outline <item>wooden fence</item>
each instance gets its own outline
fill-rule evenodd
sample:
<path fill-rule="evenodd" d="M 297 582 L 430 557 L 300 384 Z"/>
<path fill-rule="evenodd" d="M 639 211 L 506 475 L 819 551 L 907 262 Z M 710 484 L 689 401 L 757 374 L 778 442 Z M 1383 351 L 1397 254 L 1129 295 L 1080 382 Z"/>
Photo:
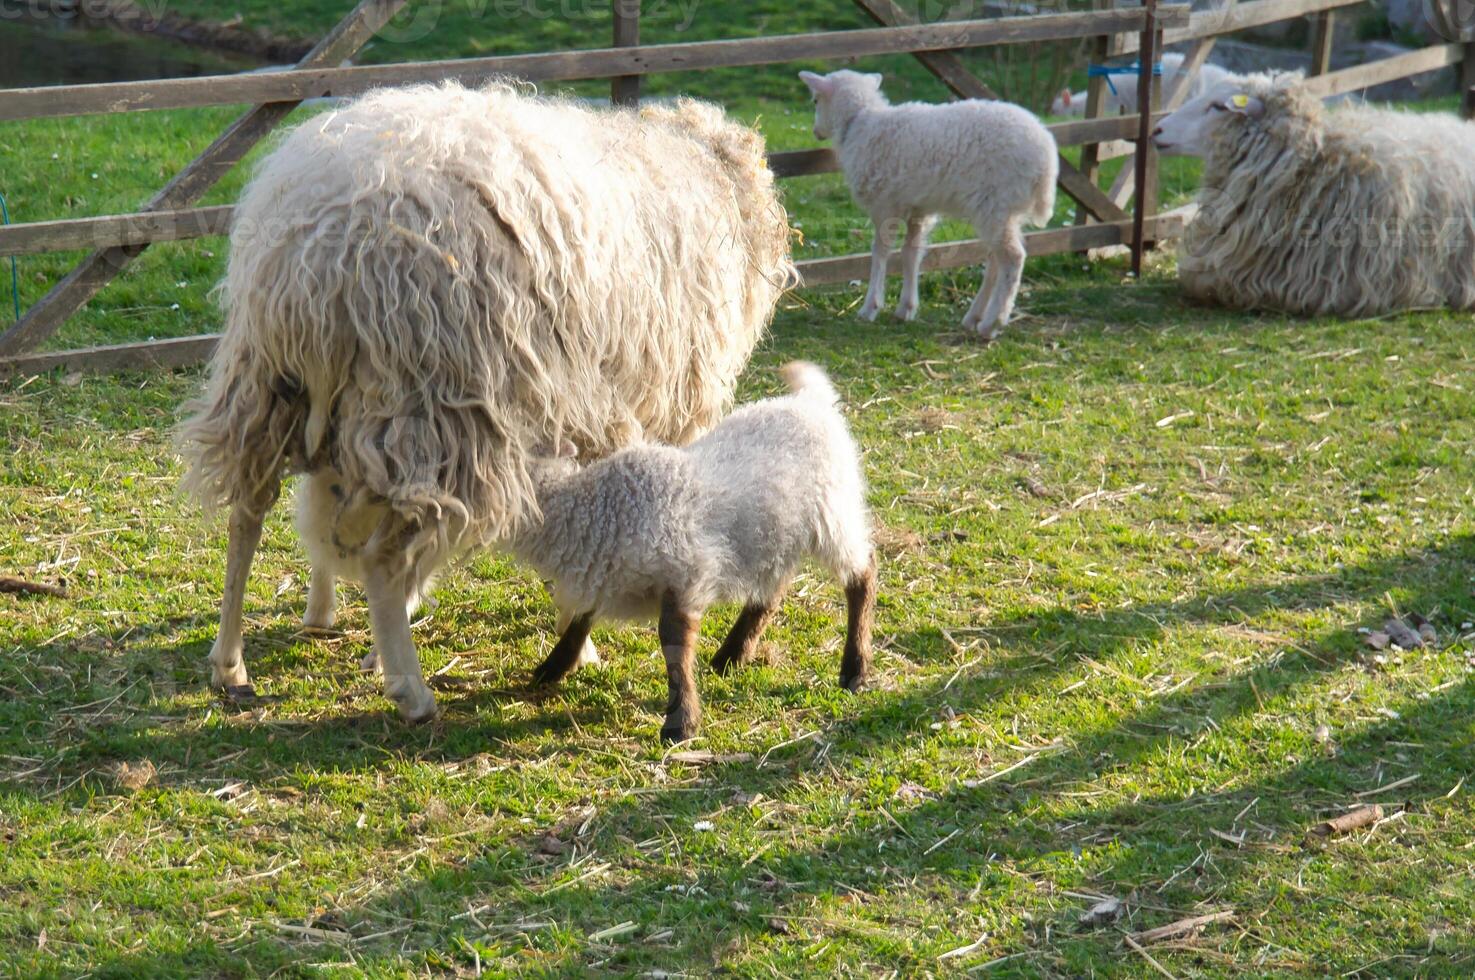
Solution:
<path fill-rule="evenodd" d="M 358 50 L 410 0 L 364 0 L 289 72 L 0 90 L 0 121 L 250 103 L 254 104 L 136 213 L 29 223 L 0 228 L 0 256 L 89 248 L 91 253 L 0 336 L 0 375 L 62 367 L 99 369 L 190 364 L 206 358 L 219 337 L 208 335 L 51 353 L 32 352 L 152 243 L 226 234 L 233 208 L 192 206 L 305 99 L 349 95 L 386 85 L 454 79 L 469 83 L 504 74 L 539 82 L 609 78 L 613 102 L 637 103 L 642 75 L 813 59 L 909 53 L 958 97 L 997 97 L 954 52 L 971 47 L 1092 37 L 1095 60 L 1143 52 L 1159 57 L 1164 43 L 1192 42 L 1179 77 L 1169 92 L 1144 74 L 1143 109 L 1133 115 L 1102 116 L 1105 80 L 1092 79 L 1086 118 L 1049 126 L 1059 146 L 1083 146 L 1080 167 L 1061 159 L 1060 188 L 1079 205 L 1077 225 L 1028 234 L 1029 254 L 1040 255 L 1128 243 L 1135 253 L 1180 231 L 1180 216 L 1156 214 L 1155 154 L 1145 136 L 1156 118 L 1183 102 L 1191 75 L 1204 63 L 1218 36 L 1306 15 L 1314 16 L 1312 82 L 1325 97 L 1463 62 L 1463 86 L 1475 106 L 1475 42 L 1448 43 L 1336 72 L 1328 72 L 1334 12 L 1359 0 L 1242 0 L 1221 10 L 1191 13 L 1187 4 L 1101 9 L 1083 12 L 920 24 L 893 0 L 852 0 L 876 24 L 874 28 L 729 40 L 647 45 L 639 44 L 639 0 L 613 0 L 614 34 L 611 48 L 372 66 L 336 67 Z M 869 253 L 803 261 L 798 265 L 807 285 L 864 278 Z M 775 175 L 791 178 L 837 171 L 838 163 L 828 148 L 770 154 Z M 984 255 L 976 240 L 936 245 L 926 256 L 927 270 L 977 264 Z M 1097 186 L 1101 161 L 1134 155 L 1109 190 Z M 1135 197 L 1134 213 L 1124 208 Z"/>

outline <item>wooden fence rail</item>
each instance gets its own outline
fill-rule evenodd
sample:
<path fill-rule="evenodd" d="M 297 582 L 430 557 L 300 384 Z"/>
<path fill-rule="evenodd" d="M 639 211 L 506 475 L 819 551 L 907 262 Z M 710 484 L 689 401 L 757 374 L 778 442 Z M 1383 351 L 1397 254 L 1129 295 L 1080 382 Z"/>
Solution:
<path fill-rule="evenodd" d="M 410 0 L 363 0 L 293 71 L 0 91 L 0 120 L 257 103 L 138 213 L 58 220 L 0 227 L 0 256 L 92 248 L 90 255 L 0 338 L 0 375 L 58 367 L 97 369 L 191 364 L 206 358 L 219 338 L 211 335 L 58 352 L 28 353 L 151 243 L 227 234 L 234 208 L 190 206 L 304 99 L 355 94 L 377 86 L 454 79 L 469 83 L 504 74 L 538 82 L 609 78 L 613 103 L 636 103 L 645 74 L 788 62 L 908 53 L 960 98 L 996 98 L 996 94 L 955 55 L 961 49 L 1011 43 L 1093 37 L 1098 60 L 1192 40 L 1179 83 L 1160 95 L 1156 83 L 1140 86 L 1154 121 L 1183 101 L 1190 77 L 1222 34 L 1303 16 L 1314 17 L 1312 90 L 1325 97 L 1462 62 L 1462 86 L 1475 113 L 1475 42 L 1447 43 L 1335 72 L 1328 71 L 1334 12 L 1359 0 L 1244 0 L 1215 11 L 1190 12 L 1187 4 L 1099 9 L 1085 12 L 920 24 L 893 0 L 852 0 L 878 27 L 843 31 L 657 45 L 639 44 L 639 0 L 615 0 L 611 48 L 376 66 L 336 68 Z M 1061 157 L 1060 188 L 1082 206 L 1077 226 L 1030 233 L 1025 240 L 1030 256 L 1129 244 L 1135 251 L 1181 232 L 1180 215 L 1151 215 L 1156 193 L 1154 150 L 1140 135 L 1152 128 L 1134 114 L 1059 122 L 1048 127 L 1060 146 L 1084 146 L 1080 169 Z M 869 253 L 804 260 L 797 264 L 807 285 L 864 278 Z M 815 148 L 769 154 L 769 164 L 778 177 L 797 177 L 839 170 L 831 149 Z M 936 269 L 976 264 L 984 257 L 978 241 L 939 244 L 928 252 L 923 268 Z M 1135 153 L 1108 192 L 1096 186 L 1096 161 Z M 1145 178 L 1134 188 L 1135 171 L 1145 164 Z M 1133 195 L 1135 215 L 1122 209 Z M 1100 97 L 1088 101 L 1099 111 Z"/>

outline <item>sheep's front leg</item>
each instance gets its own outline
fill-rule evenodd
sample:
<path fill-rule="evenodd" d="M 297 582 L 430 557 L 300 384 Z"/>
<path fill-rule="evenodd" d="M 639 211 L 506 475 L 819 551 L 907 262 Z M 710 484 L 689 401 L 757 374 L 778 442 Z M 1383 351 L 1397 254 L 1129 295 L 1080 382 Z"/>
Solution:
<path fill-rule="evenodd" d="M 847 602 L 847 632 L 840 674 L 840 685 L 853 693 L 860 690 L 870 669 L 872 632 L 877 576 L 875 559 L 873 554 L 867 567 L 847 581 L 845 589 Z"/>
<path fill-rule="evenodd" d="M 712 660 L 712 667 L 717 674 L 725 674 L 734 667 L 744 665 L 751 661 L 766 626 L 771 619 L 781 597 L 776 597 L 766 603 L 751 603 L 744 606 L 725 640 Z"/>
<path fill-rule="evenodd" d="M 311 566 L 306 608 L 303 619 L 304 626 L 310 630 L 330 630 L 334 624 L 336 612 L 336 575 L 332 568 L 323 564 L 315 563 Z"/>
<path fill-rule="evenodd" d="M 1021 280 L 1027 251 L 1018 228 L 1010 228 L 1003 243 L 995 250 L 990 260 L 990 279 L 997 279 L 989 293 L 987 305 L 975 325 L 980 336 L 984 341 L 992 340 L 998 332 L 1010 319 Z"/>
<path fill-rule="evenodd" d="M 915 316 L 919 307 L 918 283 L 920 268 L 928 246 L 928 237 L 937 220 L 932 215 L 908 220 L 902 252 L 902 294 L 895 311 L 897 317 L 904 321 L 911 321 Z"/>
<path fill-rule="evenodd" d="M 232 508 L 228 526 L 229 532 L 225 585 L 222 599 L 219 632 L 208 658 L 211 668 L 211 684 L 229 691 L 238 688 L 249 688 L 250 683 L 243 659 L 242 621 L 245 596 L 250 569 L 260 541 L 265 507 L 239 500 Z"/>
<path fill-rule="evenodd" d="M 382 668 L 386 695 L 396 703 L 402 716 L 411 723 L 427 721 L 436 715 L 436 701 L 425 683 L 411 635 L 405 588 L 401 575 L 392 574 L 384 556 L 364 556 L 364 587 L 368 603 L 373 635 L 373 652 Z"/>
<path fill-rule="evenodd" d="M 872 322 L 878 314 L 885 301 L 887 264 L 894 240 L 896 231 L 891 218 L 875 219 L 869 286 L 865 299 L 859 313 L 859 317 Z"/>
<path fill-rule="evenodd" d="M 594 618 L 593 611 L 577 615 L 561 614 L 559 627 L 561 632 L 560 638 L 548 656 L 534 671 L 533 679 L 536 684 L 549 685 L 558 683 L 583 661 Z"/>
<path fill-rule="evenodd" d="M 692 738 L 698 730 L 701 712 L 694 674 L 696 639 L 700 621 L 699 615 L 688 611 L 675 593 L 669 592 L 663 597 L 658 628 L 668 678 L 668 699 L 665 719 L 661 732 L 662 741 L 668 743 L 682 742 Z"/>

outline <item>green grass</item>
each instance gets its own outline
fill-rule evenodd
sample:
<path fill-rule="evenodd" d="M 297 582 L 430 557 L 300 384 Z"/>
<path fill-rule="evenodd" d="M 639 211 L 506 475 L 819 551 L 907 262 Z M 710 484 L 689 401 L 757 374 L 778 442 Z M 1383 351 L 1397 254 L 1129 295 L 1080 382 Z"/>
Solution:
<path fill-rule="evenodd" d="M 952 333 L 974 283 L 968 274 L 929 276 L 923 320 L 907 325 L 854 321 L 855 289 L 791 297 L 744 381 L 745 398 L 774 388 L 774 367 L 796 355 L 825 363 L 842 387 L 865 455 L 883 551 L 877 687 L 856 698 L 836 690 L 841 598 L 820 576 L 801 577 L 766 643 L 770 662 L 727 679 L 704 675 L 704 750 L 751 755 L 706 768 L 664 761 L 656 739 L 665 686 L 649 629 L 598 630 L 608 663 L 544 696 L 524 680 L 551 640 L 552 612 L 536 579 L 498 558 L 480 557 L 452 571 L 417 639 L 447 712 L 434 728 L 406 729 L 355 663 L 368 638 L 361 596 L 346 597 L 343 638 L 313 641 L 296 632 L 306 569 L 281 508 L 272 520 L 249 598 L 248 660 L 267 703 L 244 712 L 209 693 L 203 668 L 222 578 L 223 534 L 181 501 L 166 429 L 196 373 L 11 383 L 0 397 L 0 552 L 19 574 L 71 582 L 71 600 L 5 598 L 0 628 L 0 974 L 322 975 L 315 965 L 370 975 L 455 971 L 558 973 L 728 970 L 743 975 L 967 969 L 1004 956 L 1003 975 L 1144 975 L 1149 968 L 1112 927 L 1083 931 L 1075 922 L 1098 894 L 1126 899 L 1130 929 L 1229 908 L 1237 922 L 1150 952 L 1175 975 L 1370 973 L 1467 975 L 1471 967 L 1469 854 L 1475 817 L 1464 786 L 1473 749 L 1471 483 L 1468 315 L 1420 314 L 1361 324 L 1234 315 L 1182 305 L 1163 266 L 1142 284 L 1123 284 L 1112 264 L 1084 273 L 1062 261 L 1031 264 L 1025 318 L 987 349 Z M 1418 774 L 1381 800 L 1399 819 L 1343 840 L 1307 845 L 1304 831 L 1366 791 Z M 1375 659 L 1362 650 L 1356 628 L 1379 625 L 1390 609 L 1422 612 L 1439 625 L 1436 647 Z M 155 765 L 154 782 L 130 792 L 116 767 Z M 708 619 L 703 650 L 710 656 L 730 613 Z M 549 831 L 574 847 L 554 857 L 538 849 Z"/>
<path fill-rule="evenodd" d="M 696 974 L 775 976 L 847 974 L 1156 975 L 1121 933 L 1227 908 L 1236 919 L 1147 950 L 1172 975 L 1469 975 L 1475 967 L 1474 811 L 1466 784 L 1475 754 L 1475 551 L 1469 315 L 1426 313 L 1359 322 L 1243 315 L 1184 304 L 1167 253 L 1136 283 L 1119 263 L 1064 257 L 1030 261 L 1020 319 L 986 349 L 956 334 L 977 272 L 928 275 L 917 323 L 858 322 L 856 287 L 790 295 L 742 383 L 744 399 L 776 389 L 775 367 L 796 356 L 825 364 L 842 389 L 865 458 L 882 557 L 875 687 L 855 698 L 836 689 L 843 608 L 838 588 L 813 573 L 800 578 L 766 640 L 764 663 L 725 679 L 703 672 L 704 748 L 729 759 L 705 766 L 667 760 L 657 741 L 665 684 L 651 629 L 596 630 L 608 666 L 579 672 L 553 694 L 529 689 L 526 675 L 551 644 L 552 610 L 537 580 L 499 557 L 477 557 L 450 571 L 415 638 L 446 712 L 434 727 L 407 729 L 356 663 L 369 639 L 361 594 L 345 590 L 341 638 L 311 639 L 298 632 L 306 568 L 283 506 L 272 516 L 248 598 L 247 659 L 264 702 L 245 710 L 208 692 L 205 667 L 223 575 L 224 532 L 181 499 L 168 429 L 199 372 L 0 381 L 0 572 L 70 583 L 71 599 L 0 598 L 0 975 L 209 976 Z M 19 220 L 124 211 L 146 196 L 231 116 L 224 110 L 0 126 L 5 191 Z M 206 294 L 222 268 L 219 241 L 159 246 L 52 341 L 52 347 L 203 332 L 219 323 Z M 860 250 L 869 234 L 835 176 L 785 182 L 807 256 Z M 806 107 L 719 78 L 713 88 L 782 149 L 808 144 Z M 1358 636 L 1393 611 L 1428 615 L 1440 636 L 1428 649 L 1373 655 Z M 1363 799 L 1382 802 L 1392 820 L 1341 839 L 1308 842 L 1307 828 Z M 21 259 L 25 300 L 32 303 L 68 266 L 58 256 Z M 1126 901 L 1122 921 L 1090 930 L 1078 922 L 1100 895 Z M 1176 162 L 1166 172 L 1170 200 L 1192 190 L 1194 168 Z M 710 657 L 731 616 L 722 609 L 705 622 L 703 653 Z M 140 789 L 120 777 L 121 763 L 158 770 Z M 263 18 L 277 7 L 249 0 L 229 7 Z M 230 201 L 241 179 L 232 176 L 210 200 Z M 279 5 L 299 16 L 339 4 Z M 570 849 L 543 854 L 550 832 Z"/>

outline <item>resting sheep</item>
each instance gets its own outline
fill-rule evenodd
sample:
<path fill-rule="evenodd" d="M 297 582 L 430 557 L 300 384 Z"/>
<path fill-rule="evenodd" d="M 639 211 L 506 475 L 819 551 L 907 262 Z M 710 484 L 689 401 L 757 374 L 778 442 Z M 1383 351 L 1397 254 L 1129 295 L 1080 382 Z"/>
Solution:
<path fill-rule="evenodd" d="M 1185 231 L 1180 249 L 1179 278 L 1188 296 L 1233 307 L 1269 309 L 1308 315 L 1373 316 L 1404 309 L 1439 307 L 1475 309 L 1475 125 L 1446 114 L 1419 114 L 1358 106 L 1327 110 L 1296 74 L 1261 74 L 1223 82 L 1166 117 L 1153 135 L 1159 150 L 1205 158 L 1198 212 Z"/>
<path fill-rule="evenodd" d="M 301 124 L 265 159 L 238 204 L 223 295 L 227 319 L 206 388 L 179 432 L 191 468 L 185 483 L 207 503 L 230 506 L 230 538 L 220 631 L 210 656 L 214 685 L 245 686 L 241 623 L 246 581 L 265 515 L 287 473 L 314 473 L 324 528 L 315 524 L 310 546 L 329 549 L 330 568 L 314 568 L 315 618 L 329 615 L 333 574 L 361 574 L 387 693 L 410 721 L 436 712 L 411 640 L 408 612 L 438 568 L 460 552 L 504 541 L 537 515 L 528 462 L 531 448 L 561 438 L 598 457 L 645 435 L 681 443 L 718 421 L 750 354 L 791 276 L 786 215 L 775 195 L 761 137 L 709 105 L 685 100 L 640 111 L 590 109 L 570 101 L 529 96 L 504 83 L 471 89 L 451 84 L 379 91 Z"/>
<path fill-rule="evenodd" d="M 741 600 L 745 606 L 712 663 L 719 674 L 748 660 L 799 562 L 811 556 L 845 584 L 849 621 L 839 681 L 845 689 L 858 691 L 868 671 L 876 575 L 857 448 L 837 407 L 838 395 L 820 368 L 797 361 L 784 369 L 792 394 L 743 406 L 706 435 L 684 448 L 653 445 L 628 447 L 582 470 L 569 458 L 541 460 L 536 477 L 542 521 L 528 523 L 512 540 L 512 550 L 550 581 L 563 635 L 534 675 L 540 683 L 558 682 L 575 664 L 597 618 L 659 618 L 659 636 L 667 667 L 668 701 L 662 739 L 681 742 L 695 734 L 701 712 L 692 671 L 701 614 L 716 602 Z"/>
<path fill-rule="evenodd" d="M 1130 73 L 1111 73 L 1103 105 L 1103 115 L 1114 115 L 1124 112 L 1134 115 L 1138 110 L 1138 75 L 1135 70 Z M 1196 97 L 1221 81 L 1235 76 L 1227 70 L 1216 65 L 1204 63 L 1193 77 L 1187 97 Z M 1051 111 L 1053 115 L 1084 117 L 1088 96 L 1086 91 L 1073 93 L 1068 89 L 1063 89 L 1052 103 Z M 1171 52 L 1163 55 L 1161 61 L 1163 68 L 1162 80 L 1165 93 L 1170 91 L 1182 67 L 1184 54 Z"/>
<path fill-rule="evenodd" d="M 918 309 L 918 275 L 930 233 L 940 214 L 970 221 L 987 249 L 987 275 L 962 324 L 988 341 L 1011 316 L 1026 256 L 1022 227 L 1027 223 L 1043 226 L 1053 214 L 1059 157 L 1053 137 L 1034 115 L 1016 105 L 988 100 L 966 100 L 940 105 L 913 103 L 891 106 L 880 90 L 882 76 L 843 70 L 826 75 L 799 73 L 815 97 L 816 112 L 814 132 L 818 139 L 832 139 L 849 188 L 875 224 L 869 287 L 859 316 L 873 321 L 885 301 L 886 266 L 898 228 L 906 228 L 902 254 L 902 293 L 895 312 L 902 320 L 912 320 Z"/>

